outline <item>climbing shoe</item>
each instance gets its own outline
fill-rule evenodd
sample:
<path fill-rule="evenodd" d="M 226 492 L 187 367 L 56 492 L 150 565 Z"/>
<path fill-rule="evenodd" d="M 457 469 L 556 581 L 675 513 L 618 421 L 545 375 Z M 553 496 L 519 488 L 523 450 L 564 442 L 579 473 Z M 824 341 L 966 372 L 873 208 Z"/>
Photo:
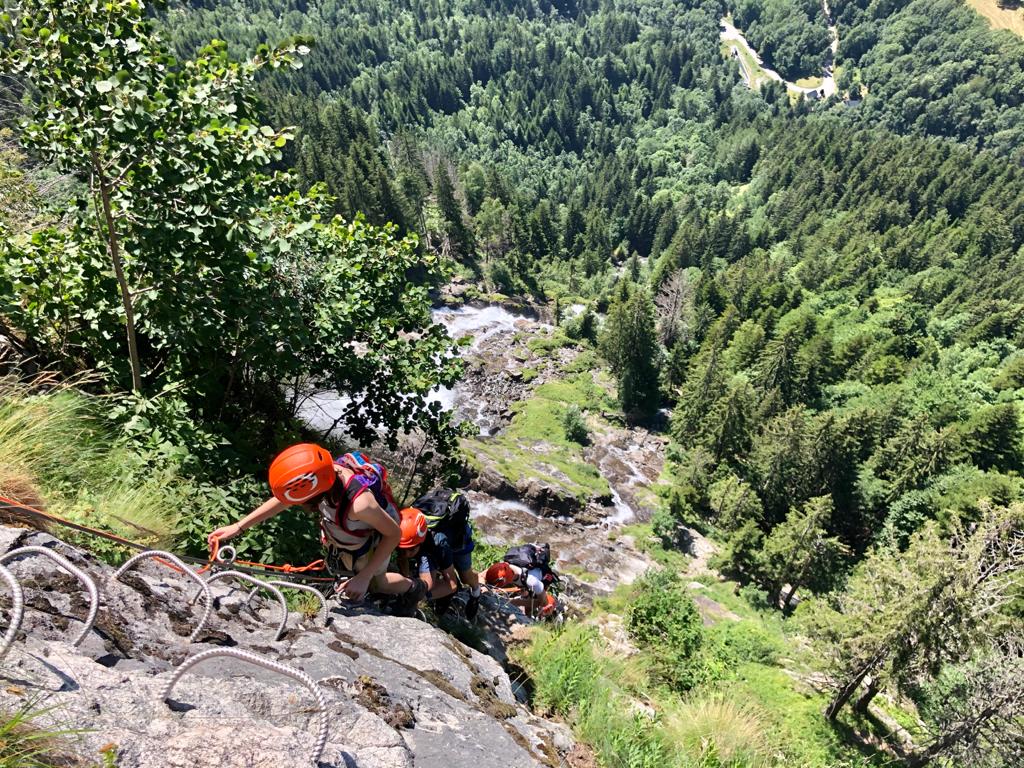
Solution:
<path fill-rule="evenodd" d="M 453 597 L 451 594 L 447 596 L 434 600 L 432 605 L 435 616 L 440 619 L 449 609 L 451 605 Z"/>
<path fill-rule="evenodd" d="M 464 612 L 465 617 L 470 621 L 475 621 L 478 614 L 480 601 L 479 596 L 470 595 L 470 596 L 465 605 Z"/>
<path fill-rule="evenodd" d="M 402 616 L 411 617 L 416 615 L 418 605 L 426 594 L 426 584 L 419 578 L 413 580 L 412 586 L 407 592 L 400 595 L 394 600 L 393 614 L 397 616 Z"/>

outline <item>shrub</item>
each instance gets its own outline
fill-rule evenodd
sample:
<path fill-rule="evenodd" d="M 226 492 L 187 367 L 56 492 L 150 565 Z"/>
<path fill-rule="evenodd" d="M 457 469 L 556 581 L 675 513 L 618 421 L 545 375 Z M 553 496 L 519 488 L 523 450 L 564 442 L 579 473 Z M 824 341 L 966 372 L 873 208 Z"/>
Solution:
<path fill-rule="evenodd" d="M 567 439 L 581 445 L 587 445 L 589 442 L 589 431 L 581 409 L 576 405 L 570 405 L 562 414 L 562 423 Z"/>
<path fill-rule="evenodd" d="M 506 295 L 514 295 L 517 291 L 517 287 L 515 278 L 508 266 L 505 262 L 495 260 L 487 267 L 487 276 L 488 280 L 499 293 Z"/>
<path fill-rule="evenodd" d="M 595 344 L 597 337 L 597 317 L 589 306 L 580 313 L 565 323 L 565 332 L 568 337 L 575 340 L 585 340 Z"/>
<path fill-rule="evenodd" d="M 696 606 L 685 585 L 676 574 L 668 571 L 649 571 L 636 585 L 635 598 L 627 613 L 627 630 L 631 638 L 648 649 L 654 660 L 656 673 L 673 687 L 687 689 L 695 683 L 695 666 L 691 661 L 703 642 L 703 623 Z"/>
<path fill-rule="evenodd" d="M 730 668 L 749 662 L 770 665 L 774 664 L 783 651 L 776 637 L 755 621 L 744 620 L 742 621 L 722 621 L 707 629 L 705 646 L 708 653 L 721 661 Z"/>
<path fill-rule="evenodd" d="M 664 546 L 669 547 L 673 547 L 676 543 L 679 525 L 679 521 L 672 513 L 669 507 L 662 505 L 655 510 L 652 516 L 651 521 L 652 530 L 655 536 L 659 538 Z"/>

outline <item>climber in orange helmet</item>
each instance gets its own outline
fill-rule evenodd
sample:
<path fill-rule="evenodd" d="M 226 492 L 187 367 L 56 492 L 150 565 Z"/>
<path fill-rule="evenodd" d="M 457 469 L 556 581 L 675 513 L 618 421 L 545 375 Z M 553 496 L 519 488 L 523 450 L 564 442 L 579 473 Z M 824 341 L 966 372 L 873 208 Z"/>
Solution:
<path fill-rule="evenodd" d="M 273 496 L 248 515 L 237 522 L 214 530 L 208 537 L 209 546 L 226 541 L 295 505 L 319 514 L 322 542 L 326 549 L 325 561 L 333 574 L 354 574 L 338 583 L 335 589 L 351 599 L 361 599 L 369 591 L 404 596 L 401 605 L 405 612 L 411 612 L 427 590 L 422 580 L 386 572 L 390 557 L 401 538 L 398 513 L 387 479 L 387 469 L 358 452 L 347 453 L 335 460 L 321 446 L 306 443 L 288 447 L 274 459 L 269 468 L 269 481 Z"/>
<path fill-rule="evenodd" d="M 396 558 L 399 572 L 412 578 L 419 577 L 426 585 L 426 599 L 434 601 L 435 613 L 439 616 L 443 615 L 459 585 L 454 554 L 445 536 L 435 536 L 435 532 L 429 528 L 426 515 L 418 508 L 410 507 L 401 510 L 401 537 Z M 471 621 L 475 616 L 474 610 L 472 615 L 466 614 Z"/>
<path fill-rule="evenodd" d="M 529 616 L 546 618 L 554 614 L 557 608 L 557 599 L 546 589 L 559 579 L 550 566 L 550 549 L 545 545 L 528 544 L 510 549 L 504 560 L 489 567 L 484 576 L 485 583 L 491 587 L 506 591 L 510 588 L 514 596 L 510 600 L 515 605 L 523 609 Z"/>

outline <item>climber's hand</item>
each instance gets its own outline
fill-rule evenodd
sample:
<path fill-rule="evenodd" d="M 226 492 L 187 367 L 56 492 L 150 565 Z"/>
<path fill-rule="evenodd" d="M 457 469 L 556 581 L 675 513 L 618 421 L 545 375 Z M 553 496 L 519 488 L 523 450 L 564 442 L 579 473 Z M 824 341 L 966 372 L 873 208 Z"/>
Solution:
<path fill-rule="evenodd" d="M 369 587 L 370 575 L 357 574 L 346 581 L 340 587 L 341 591 L 348 599 L 356 601 L 361 600 L 366 594 Z"/>
<path fill-rule="evenodd" d="M 210 533 L 208 537 L 208 548 L 212 551 L 216 543 L 222 544 L 228 540 L 238 535 L 241 531 L 240 527 L 237 523 L 221 527 Z"/>

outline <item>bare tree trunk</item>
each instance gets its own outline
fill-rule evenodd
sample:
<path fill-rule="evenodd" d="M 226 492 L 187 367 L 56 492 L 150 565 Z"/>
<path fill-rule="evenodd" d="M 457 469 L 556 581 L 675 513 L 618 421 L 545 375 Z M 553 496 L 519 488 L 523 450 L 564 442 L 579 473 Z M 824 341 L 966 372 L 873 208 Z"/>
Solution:
<path fill-rule="evenodd" d="M 967 740 L 976 734 L 979 725 L 986 722 L 996 714 L 998 707 L 992 706 L 984 709 L 968 721 L 939 738 L 925 749 L 910 756 L 906 761 L 907 768 L 921 768 L 929 764 L 959 742 L 963 740 Z"/>
<path fill-rule="evenodd" d="M 859 713 L 866 714 L 869 706 L 871 702 L 879 692 L 880 688 L 880 679 L 876 676 L 871 676 L 868 682 L 866 690 L 857 700 L 853 705 L 853 709 Z"/>
<path fill-rule="evenodd" d="M 119 239 L 115 227 L 111 205 L 110 185 L 94 149 L 92 155 L 93 171 L 99 190 L 107 233 L 107 245 L 119 287 L 126 317 L 127 337 L 134 392 L 142 394 L 142 374 L 135 329 L 135 318 L 131 294 L 124 272 Z"/>
<path fill-rule="evenodd" d="M 872 669 L 871 665 L 865 665 L 865 667 L 859 672 L 840 689 L 824 711 L 826 716 L 830 721 L 835 721 L 840 711 L 850 700 L 862 682 L 867 676 Z"/>
<path fill-rule="evenodd" d="M 785 594 L 782 598 L 781 605 L 784 614 L 788 615 L 791 611 L 791 603 L 796 592 L 800 585 L 797 580 L 793 580 L 793 582 L 789 585 L 788 590 L 785 590 Z"/>

